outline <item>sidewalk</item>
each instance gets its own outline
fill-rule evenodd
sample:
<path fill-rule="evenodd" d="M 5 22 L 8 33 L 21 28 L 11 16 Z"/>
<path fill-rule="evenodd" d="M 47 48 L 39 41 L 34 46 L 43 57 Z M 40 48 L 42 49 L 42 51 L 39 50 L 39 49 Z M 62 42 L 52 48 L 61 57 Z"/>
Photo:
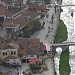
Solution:
<path fill-rule="evenodd" d="M 54 7 L 50 8 L 49 12 L 48 10 L 49 16 L 50 17 L 43 19 L 40 20 L 41 23 L 45 22 L 45 26 L 44 24 L 45 29 L 43 29 L 37 32 L 32 36 L 30 37 L 32 38 L 36 37 L 34 38 L 39 38 L 41 42 L 42 42 L 46 45 L 46 49 L 49 50 L 50 50 L 50 43 L 53 43 L 54 37 L 56 33 L 57 25 L 57 14 L 54 13 L 54 8 L 52 8 Z M 50 58 L 45 61 L 48 66 L 48 71 L 45 71 L 40 75 L 54 75 L 54 69 L 53 65 L 54 67 L 53 60 Z M 53 24 L 49 23 L 51 22 L 51 18 L 53 14 L 54 15 Z M 35 75 L 39 75 L 41 74 L 32 74 Z"/>

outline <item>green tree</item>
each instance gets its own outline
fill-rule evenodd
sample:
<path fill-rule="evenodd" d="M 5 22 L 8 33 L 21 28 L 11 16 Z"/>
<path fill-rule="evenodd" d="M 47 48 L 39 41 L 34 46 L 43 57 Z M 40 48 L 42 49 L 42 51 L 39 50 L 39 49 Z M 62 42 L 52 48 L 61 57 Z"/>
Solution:
<path fill-rule="evenodd" d="M 32 27 L 33 25 L 31 32 L 33 33 L 41 28 L 41 24 L 39 20 L 37 19 L 36 19 L 32 21 Z"/>
<path fill-rule="evenodd" d="M 41 28 L 41 24 L 39 20 L 37 19 L 33 20 L 29 20 L 26 26 L 23 31 L 24 31 L 23 36 L 24 37 L 29 38 L 31 35 L 32 34 L 36 31 L 40 29 Z"/>

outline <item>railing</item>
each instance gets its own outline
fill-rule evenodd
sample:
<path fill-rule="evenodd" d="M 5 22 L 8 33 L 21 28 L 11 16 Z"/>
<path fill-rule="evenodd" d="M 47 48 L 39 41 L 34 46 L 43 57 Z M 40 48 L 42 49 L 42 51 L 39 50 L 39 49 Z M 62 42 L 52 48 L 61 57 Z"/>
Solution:
<path fill-rule="evenodd" d="M 53 6 L 60 7 L 71 6 L 75 6 L 75 4 L 71 5 L 73 4 L 66 5 L 62 5 L 56 4 L 48 4 L 48 7 Z"/>

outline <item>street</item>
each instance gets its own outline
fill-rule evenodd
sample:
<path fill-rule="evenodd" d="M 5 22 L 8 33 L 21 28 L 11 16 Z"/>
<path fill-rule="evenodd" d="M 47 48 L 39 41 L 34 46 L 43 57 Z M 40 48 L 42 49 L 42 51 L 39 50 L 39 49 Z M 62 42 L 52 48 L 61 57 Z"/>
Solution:
<path fill-rule="evenodd" d="M 58 13 L 57 11 L 55 15 L 55 10 L 54 7 L 51 7 L 49 11 L 48 10 L 49 15 L 47 19 L 45 16 L 45 18 L 40 20 L 41 23 L 45 22 L 44 29 L 41 30 L 36 32 L 36 33 L 31 36 L 31 38 L 35 38 L 33 37 L 38 38 L 39 38 L 41 42 L 43 42 L 46 46 L 46 48 L 49 52 L 51 50 L 50 47 L 51 43 L 53 43 L 54 37 L 56 33 L 58 24 L 59 22 L 59 11 Z M 52 59 L 50 58 L 45 61 L 48 67 L 48 71 L 42 73 L 42 75 L 55 75 L 55 74 L 54 71 L 55 73 L 54 69 L 55 71 L 54 67 L 54 63 Z M 52 15 L 53 17 L 53 23 L 51 23 L 52 19 Z M 33 74 L 36 75 L 41 75 L 39 74 Z M 57 10 L 59 9 L 58 7 Z"/>
<path fill-rule="evenodd" d="M 54 8 L 52 8 L 54 7 L 50 8 L 49 12 L 48 10 L 49 16 L 48 18 L 44 17 L 46 18 L 40 20 L 41 23 L 45 22 L 44 29 L 41 30 L 34 33 L 31 37 L 31 38 L 35 38 L 33 37 L 38 38 L 39 38 L 41 42 L 43 42 L 46 46 L 47 47 L 48 47 L 47 50 L 51 50 L 50 49 L 48 46 L 50 46 L 50 43 L 53 43 L 54 37 L 55 36 L 58 24 L 57 18 L 57 14 L 54 13 Z M 51 22 L 51 18 L 53 14 L 54 15 L 53 24 L 49 23 Z"/>
<path fill-rule="evenodd" d="M 29 69 L 29 64 L 27 63 L 22 63 L 21 69 L 19 66 L 18 69 L 13 68 L 5 67 L 2 65 L 0 65 L 0 69 L 2 69 L 5 73 L 6 71 L 7 75 L 17 75 L 17 71 L 19 74 L 19 75 L 23 75 L 23 71 L 27 69 Z"/>

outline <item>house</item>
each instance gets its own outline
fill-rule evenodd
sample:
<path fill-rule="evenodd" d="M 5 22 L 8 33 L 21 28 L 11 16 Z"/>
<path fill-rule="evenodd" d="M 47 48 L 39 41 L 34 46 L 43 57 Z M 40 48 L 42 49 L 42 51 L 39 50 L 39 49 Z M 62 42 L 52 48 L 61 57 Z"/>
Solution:
<path fill-rule="evenodd" d="M 46 4 L 44 3 L 34 3 L 29 5 L 28 4 L 28 8 L 31 10 L 35 10 L 40 11 L 40 12 L 45 11 L 46 7 Z"/>
<path fill-rule="evenodd" d="M 28 5 L 29 10 L 37 11 L 41 16 L 46 14 L 46 4 L 44 3 L 35 3 Z"/>
<path fill-rule="evenodd" d="M 3 42 L 5 43 L 0 43 L 0 59 L 2 62 L 2 63 L 6 64 L 4 63 L 9 63 L 9 59 L 12 57 L 15 57 L 15 59 L 18 55 L 18 48 L 19 48 L 18 44 L 13 43 L 9 43 Z"/>
<path fill-rule="evenodd" d="M 32 38 L 34 39 L 30 39 L 30 47 L 32 48 L 36 47 L 39 48 L 40 46 L 40 40 L 38 39 Z"/>
<path fill-rule="evenodd" d="M 28 19 L 27 20 L 29 19 L 33 19 L 40 18 L 40 16 L 37 11 L 32 11 L 28 9 L 22 12 L 22 16 L 25 16 L 23 17 Z"/>
<path fill-rule="evenodd" d="M 4 23 L 4 24 L 6 31 L 8 37 L 11 37 L 11 35 L 13 32 L 17 34 L 18 35 L 19 35 L 21 28 L 26 25 L 25 22 L 26 24 L 25 19 L 25 18 L 21 16 L 15 19 L 6 20 Z"/>
<path fill-rule="evenodd" d="M 41 55 L 45 53 L 44 52 L 46 49 L 45 45 L 43 43 L 41 44 L 40 40 L 36 38 L 30 39 L 32 38 L 22 38 L 24 39 L 20 39 L 21 46 L 19 47 L 21 47 L 20 50 L 19 55 L 21 56 L 22 62 L 28 62 L 30 58 L 31 59 L 34 59 L 39 58 L 40 53 L 39 52 L 42 52 Z M 42 45 L 43 45 L 43 46 L 42 47 Z M 42 50 L 43 51 L 41 51 L 41 50 Z"/>
<path fill-rule="evenodd" d="M 7 18 L 5 19 L 10 19 L 14 17 L 12 16 L 18 15 L 15 13 L 19 13 L 23 8 L 24 10 L 25 6 L 23 3 L 23 0 L 0 0 L 0 6 L 1 14 L 2 14 Z"/>
<path fill-rule="evenodd" d="M 21 35 L 23 33 L 23 29 L 27 24 L 30 18 L 31 19 L 39 18 L 39 14 L 37 12 L 31 11 L 30 12 L 27 8 L 27 10 L 20 12 L 22 13 L 12 19 L 8 19 L 3 23 L 6 30 L 7 36 L 10 37 L 11 37 L 11 35 L 14 31 L 18 36 L 21 32 Z"/>

